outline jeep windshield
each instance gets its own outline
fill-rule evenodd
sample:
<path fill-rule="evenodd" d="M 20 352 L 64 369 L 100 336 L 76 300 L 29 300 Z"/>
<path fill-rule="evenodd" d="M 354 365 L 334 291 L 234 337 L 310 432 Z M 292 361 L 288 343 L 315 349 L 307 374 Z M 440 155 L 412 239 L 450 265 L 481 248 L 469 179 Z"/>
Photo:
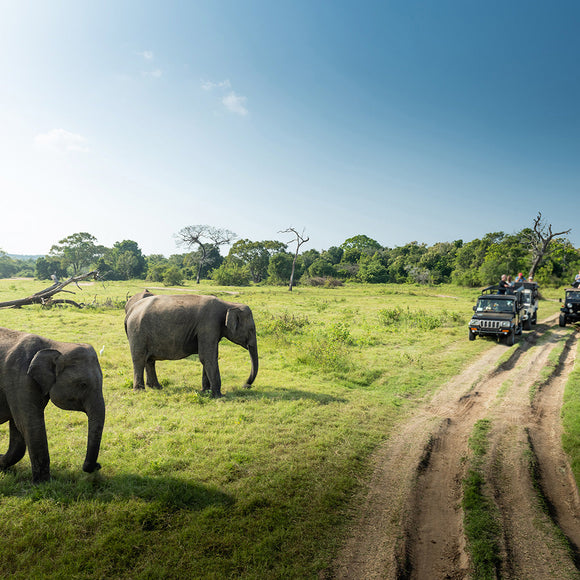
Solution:
<path fill-rule="evenodd" d="M 481 313 L 491 312 L 500 313 L 513 313 L 514 300 L 509 299 L 507 300 L 502 300 L 483 298 L 479 298 L 476 307 L 476 312 Z"/>
<path fill-rule="evenodd" d="M 575 300 L 580 300 L 580 291 L 568 291 L 566 294 L 566 299 Z"/>

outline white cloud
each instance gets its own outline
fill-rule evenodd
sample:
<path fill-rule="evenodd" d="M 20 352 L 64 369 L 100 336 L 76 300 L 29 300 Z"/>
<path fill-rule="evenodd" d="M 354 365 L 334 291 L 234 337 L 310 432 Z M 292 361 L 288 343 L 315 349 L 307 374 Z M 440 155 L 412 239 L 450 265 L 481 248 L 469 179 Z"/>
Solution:
<path fill-rule="evenodd" d="M 147 50 L 139 53 L 145 60 L 152 60 L 154 55 L 153 56 L 153 52 Z"/>
<path fill-rule="evenodd" d="M 246 101 L 246 97 L 238 95 L 234 92 L 229 93 L 229 94 L 222 98 L 222 102 L 224 105 L 230 112 L 244 116 L 248 114 L 248 110 L 245 106 Z"/>
<path fill-rule="evenodd" d="M 80 152 L 89 152 L 89 148 L 87 140 L 80 135 L 69 132 L 63 129 L 54 129 L 46 133 L 36 135 L 34 139 L 36 146 L 42 149 L 63 152 L 73 151 Z"/>
<path fill-rule="evenodd" d="M 203 90 L 210 91 L 214 89 L 230 89 L 231 85 L 229 80 L 225 80 L 220 82 L 204 81 L 202 79 L 201 84 Z"/>

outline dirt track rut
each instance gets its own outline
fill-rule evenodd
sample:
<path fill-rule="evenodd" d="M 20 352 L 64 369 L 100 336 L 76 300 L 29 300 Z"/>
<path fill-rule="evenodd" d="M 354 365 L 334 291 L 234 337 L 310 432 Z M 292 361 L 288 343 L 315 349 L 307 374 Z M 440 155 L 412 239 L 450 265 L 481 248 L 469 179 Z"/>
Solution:
<path fill-rule="evenodd" d="M 340 579 L 458 579 L 471 577 L 470 562 L 465 546 L 461 505 L 462 483 L 467 470 L 468 440 L 478 419 L 489 419 L 491 426 L 485 476 L 487 491 L 497 507 L 502 530 L 497 577 L 535 579 L 580 578 L 580 499 L 568 462 L 561 448 L 560 412 L 564 387 L 575 358 L 577 335 L 556 326 L 556 318 L 552 317 L 524 336 L 507 361 L 497 366 L 507 347 L 500 344 L 492 348 L 467 369 L 440 389 L 431 401 L 416 411 L 374 456 L 375 466 L 368 493 L 361 506 L 349 537 L 329 576 Z M 563 340 L 566 345 L 551 373 L 545 371 L 550 353 Z M 532 386 L 537 390 L 532 404 L 530 394 Z"/>

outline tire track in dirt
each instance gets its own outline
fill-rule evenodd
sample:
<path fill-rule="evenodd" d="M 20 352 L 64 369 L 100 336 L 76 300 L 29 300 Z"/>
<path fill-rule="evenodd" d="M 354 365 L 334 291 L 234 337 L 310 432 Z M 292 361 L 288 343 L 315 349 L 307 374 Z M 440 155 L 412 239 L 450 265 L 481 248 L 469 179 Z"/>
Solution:
<path fill-rule="evenodd" d="M 542 517 L 530 477 L 524 477 L 523 471 L 529 474 L 529 452 L 532 445 L 542 465 L 554 465 L 552 455 L 542 458 L 545 429 L 554 435 L 544 446 L 560 449 L 555 468 L 542 467 L 542 473 L 553 472 L 561 488 L 567 462 L 561 450 L 558 427 L 562 393 L 569 368 L 572 349 L 568 348 L 559 369 L 559 377 L 543 385 L 533 411 L 528 394 L 531 383 L 538 382 L 549 353 L 564 335 L 563 331 L 548 333 L 546 342 L 536 346 L 537 341 L 555 323 L 554 317 L 523 339 L 508 361 L 497 368 L 498 361 L 505 352 L 505 345 L 496 345 L 436 393 L 430 402 L 414 412 L 376 454 L 374 472 L 367 495 L 358 507 L 356 523 L 330 574 L 333 578 L 465 578 L 469 576 L 469 561 L 465 550 L 460 502 L 469 438 L 476 420 L 492 418 L 492 464 L 502 466 L 489 475 L 495 497 L 502 512 L 504 531 L 503 562 L 514 562 L 515 552 L 526 553 L 514 539 L 520 520 L 529 520 L 532 524 Z M 576 487 L 568 467 L 566 473 L 567 491 L 552 499 L 549 492 L 545 492 L 549 503 L 560 515 L 558 521 L 574 546 L 579 513 Z M 555 567 L 564 574 L 578 574 L 569 556 L 551 549 L 545 554 L 530 545 L 529 569 L 537 572 L 529 578 L 542 578 L 533 561 L 539 558 L 557 560 Z M 508 483 L 527 481 L 529 486 L 515 498 L 510 506 L 501 504 L 504 497 L 509 503 L 506 489 L 517 489 Z M 512 569 L 504 564 L 503 577 L 524 578 L 517 563 Z M 510 516 L 509 509 L 524 497 L 528 498 L 529 508 L 519 507 Z M 565 508 L 555 507 L 563 495 Z M 564 515 L 572 506 L 574 515 L 570 518 Z M 546 487 L 552 489 L 552 484 L 542 475 Z M 554 536 L 548 521 L 543 526 Z"/>

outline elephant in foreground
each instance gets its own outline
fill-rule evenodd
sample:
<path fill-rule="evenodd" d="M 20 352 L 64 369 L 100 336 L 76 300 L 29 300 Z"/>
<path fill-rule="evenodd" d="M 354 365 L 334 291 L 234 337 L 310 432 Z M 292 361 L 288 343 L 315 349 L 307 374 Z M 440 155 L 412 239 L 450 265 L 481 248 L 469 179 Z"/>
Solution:
<path fill-rule="evenodd" d="M 146 370 L 147 387 L 160 389 L 154 363 L 158 360 L 178 360 L 197 353 L 203 367 L 202 391 L 210 391 L 213 397 L 221 397 L 221 381 L 218 363 L 218 343 L 224 337 L 248 350 L 251 358 L 251 373 L 244 387 L 249 388 L 255 380 L 258 370 L 258 355 L 256 330 L 251 310 L 247 305 L 225 302 L 212 296 L 180 295 L 155 295 L 146 290 L 130 298 L 126 306 L 125 328 L 130 347 L 134 370 L 134 390 L 144 389 L 144 370 Z"/>
<path fill-rule="evenodd" d="M 91 345 L 60 342 L 32 334 L 0 328 L 0 424 L 9 421 L 9 445 L 6 454 L 0 456 L 0 469 L 4 470 L 17 463 L 28 449 L 32 470 L 32 478 L 34 483 L 50 480 L 50 461 L 45 424 L 44 411 L 49 399 L 60 409 L 82 411 L 88 415 L 88 433 L 87 448 L 83 471 L 91 473 L 101 468 L 97 461 L 105 418 L 105 405 L 102 390 L 102 373 L 96 353 Z"/>

